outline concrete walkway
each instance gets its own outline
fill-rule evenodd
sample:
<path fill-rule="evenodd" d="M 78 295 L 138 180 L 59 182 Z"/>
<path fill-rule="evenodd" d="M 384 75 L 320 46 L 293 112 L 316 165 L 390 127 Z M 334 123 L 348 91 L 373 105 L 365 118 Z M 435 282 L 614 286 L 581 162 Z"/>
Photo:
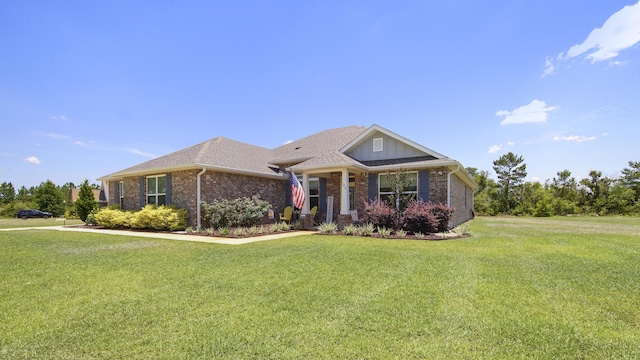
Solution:
<path fill-rule="evenodd" d="M 123 236 L 141 237 L 148 238 L 186 241 L 212 243 L 232 245 L 238 245 L 262 241 L 273 240 L 296 236 L 313 234 L 316 232 L 306 231 L 297 231 L 243 238 L 224 238 L 218 237 L 169 233 L 135 231 L 100 229 L 69 226 L 47 226 L 45 227 L 28 227 L 22 228 L 0 229 L 0 231 L 44 230 L 50 230 L 93 233 Z"/>

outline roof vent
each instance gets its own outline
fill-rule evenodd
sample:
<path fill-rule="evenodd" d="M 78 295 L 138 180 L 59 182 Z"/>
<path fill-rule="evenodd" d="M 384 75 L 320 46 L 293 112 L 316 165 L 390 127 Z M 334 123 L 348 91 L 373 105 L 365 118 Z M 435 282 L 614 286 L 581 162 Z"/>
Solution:
<path fill-rule="evenodd" d="M 294 151 L 295 150 L 298 150 L 302 147 L 295 147 Z"/>
<path fill-rule="evenodd" d="M 373 152 L 379 152 L 383 151 L 383 138 L 374 138 L 373 141 Z"/>

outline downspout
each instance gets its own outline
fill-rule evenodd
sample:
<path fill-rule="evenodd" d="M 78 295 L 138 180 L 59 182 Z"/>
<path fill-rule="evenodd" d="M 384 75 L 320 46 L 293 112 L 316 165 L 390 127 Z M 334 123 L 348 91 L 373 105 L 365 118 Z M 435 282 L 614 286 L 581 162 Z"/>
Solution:
<path fill-rule="evenodd" d="M 202 175 L 206 172 L 206 168 L 203 168 L 201 172 L 197 174 L 197 230 L 201 229 L 201 175 Z"/>
<path fill-rule="evenodd" d="M 455 174 L 457 172 L 461 169 L 459 164 L 458 164 L 455 170 L 448 173 L 447 186 L 447 206 L 450 207 L 451 207 L 451 175 Z"/>

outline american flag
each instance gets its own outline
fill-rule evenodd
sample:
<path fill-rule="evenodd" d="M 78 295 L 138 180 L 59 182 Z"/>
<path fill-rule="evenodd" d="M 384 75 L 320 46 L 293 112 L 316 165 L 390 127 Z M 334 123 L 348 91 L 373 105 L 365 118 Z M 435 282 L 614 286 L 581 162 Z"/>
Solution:
<path fill-rule="evenodd" d="M 305 202 L 305 194 L 303 189 L 297 178 L 292 171 L 290 174 L 290 178 L 292 194 L 293 203 L 296 208 L 301 209 Z"/>

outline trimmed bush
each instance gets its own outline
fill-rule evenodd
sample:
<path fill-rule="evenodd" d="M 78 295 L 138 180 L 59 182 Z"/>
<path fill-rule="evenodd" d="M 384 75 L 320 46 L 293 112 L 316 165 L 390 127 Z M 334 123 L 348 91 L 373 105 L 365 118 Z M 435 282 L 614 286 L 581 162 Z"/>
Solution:
<path fill-rule="evenodd" d="M 404 211 L 399 215 L 397 224 L 398 228 L 405 230 L 412 233 L 427 233 L 444 232 L 448 230 L 448 224 L 454 210 L 443 204 L 434 204 L 429 202 L 415 201 L 410 203 Z"/>
<path fill-rule="evenodd" d="M 187 210 L 163 206 L 156 207 L 153 205 L 148 205 L 138 212 L 129 212 L 116 209 L 103 209 L 95 214 L 95 220 L 98 225 L 110 228 L 127 228 L 144 229 L 164 231 L 168 230 L 172 231 L 183 230 L 187 228 Z"/>
<path fill-rule="evenodd" d="M 251 198 L 247 197 L 230 200 L 225 199 L 215 200 L 209 204 L 202 202 L 203 215 L 205 222 L 208 222 L 208 226 L 216 228 L 225 227 L 250 227 L 258 224 L 262 222 L 265 215 L 272 207 L 267 201 L 261 200 L 258 195 Z"/>
<path fill-rule="evenodd" d="M 395 208 L 385 202 L 373 201 L 365 202 L 365 207 L 363 217 L 363 222 L 372 224 L 374 227 L 383 228 L 381 227 L 390 228 L 394 228 L 396 220 L 397 213 Z"/>

